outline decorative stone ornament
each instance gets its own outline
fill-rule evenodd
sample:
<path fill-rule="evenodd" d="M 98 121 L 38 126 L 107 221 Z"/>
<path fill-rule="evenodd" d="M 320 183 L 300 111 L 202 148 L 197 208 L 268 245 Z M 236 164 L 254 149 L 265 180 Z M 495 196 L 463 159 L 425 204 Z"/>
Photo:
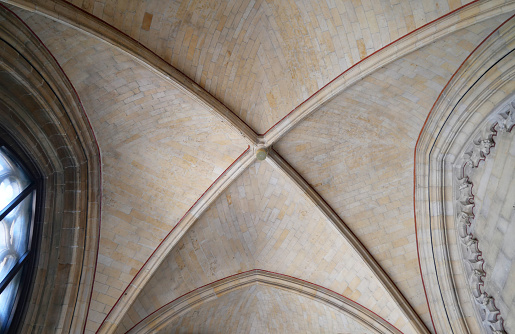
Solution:
<path fill-rule="evenodd" d="M 261 148 L 256 151 L 256 156 L 257 160 L 259 160 L 261 161 L 266 159 L 267 155 L 267 151 L 265 149 Z"/>
<path fill-rule="evenodd" d="M 513 128 L 515 115 L 515 59 L 513 55 L 515 51 L 515 17 L 511 17 L 493 33 L 488 36 L 469 56 L 451 78 L 430 111 L 416 144 L 415 159 L 414 205 L 421 270 L 435 329 L 439 333 L 480 333 L 485 334 L 513 332 L 512 311 L 512 252 L 511 231 L 515 226 L 511 224 L 513 200 L 512 176 L 514 168 L 513 132 L 508 136 L 502 135 Z"/>
<path fill-rule="evenodd" d="M 495 299 L 484 290 L 484 280 L 487 275 L 484 269 L 484 259 L 477 240 L 473 233 L 475 229 L 474 199 L 473 184 L 470 180 L 475 170 L 481 167 L 480 163 L 485 160 L 495 146 L 494 137 L 511 132 L 515 124 L 515 98 L 507 103 L 485 124 L 480 136 L 475 138 L 468 146 L 461 159 L 462 163 L 457 167 L 455 172 L 457 184 L 457 195 L 455 200 L 457 229 L 461 244 L 462 259 L 468 276 L 469 287 L 474 298 L 475 304 L 479 311 L 482 323 L 487 333 L 499 334 L 506 333 L 503 324 L 504 320 L 495 304 Z"/>

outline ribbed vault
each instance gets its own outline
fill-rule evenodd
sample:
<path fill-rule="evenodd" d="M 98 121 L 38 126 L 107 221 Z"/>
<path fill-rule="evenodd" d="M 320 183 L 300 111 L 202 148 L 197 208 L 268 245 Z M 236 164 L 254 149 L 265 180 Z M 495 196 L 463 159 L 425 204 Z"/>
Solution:
<path fill-rule="evenodd" d="M 376 314 L 349 299 L 330 290 L 294 277 L 257 269 L 254 269 L 224 278 L 203 286 L 169 302 L 140 321 L 130 329 L 127 333 L 141 333 L 160 331 L 179 325 L 182 331 L 195 327 L 207 330 L 206 326 L 223 331 L 229 321 L 233 324 L 230 331 L 241 331 L 240 326 L 246 327 L 250 326 L 260 328 L 266 332 L 291 330 L 304 331 L 319 331 L 360 330 L 371 333 L 401 333 L 396 328 Z M 183 320 L 185 314 L 193 314 L 194 317 L 207 308 L 208 318 L 197 324 L 191 323 L 189 319 Z M 233 298 L 240 293 L 247 294 L 248 289 L 254 292 L 265 290 L 257 299 L 249 296 Z M 218 300 L 224 305 L 220 308 L 213 308 L 219 305 Z M 218 310 L 222 311 L 216 316 L 211 315 Z M 239 317 L 240 312 L 249 316 Z M 283 304 L 282 299 L 291 301 Z M 327 323 L 327 327 L 320 323 Z M 337 328 L 331 328 L 334 324 Z"/>
<path fill-rule="evenodd" d="M 414 333 L 407 320 L 399 311 L 395 302 L 367 266 L 331 224 L 292 182 L 266 162 L 252 164 L 213 204 L 191 228 L 168 256 L 140 294 L 122 322 L 126 330 L 161 306 L 194 289 L 236 273 L 258 268 L 291 276 L 317 284 L 337 292 L 373 311 L 406 333 Z"/>
<path fill-rule="evenodd" d="M 215 179 L 247 148 L 243 139 L 213 115 L 193 101 L 170 82 L 164 80 L 127 55 L 107 44 L 69 27 L 38 15 L 32 15 L 21 12 L 22 17 L 38 34 L 63 67 L 81 97 L 97 137 L 103 156 L 103 216 L 97 270 L 90 317 L 101 322 L 128 284 L 160 242 L 186 211 Z"/>
<path fill-rule="evenodd" d="M 209 2 L 197 1 L 164 3 L 158 0 L 143 2 L 133 0 L 129 2 L 76 0 L 71 2 L 119 29 L 149 48 L 165 60 L 173 65 L 221 100 L 257 132 L 263 133 L 295 107 L 339 74 L 368 55 L 400 37 L 470 1 L 440 1 L 424 3 L 404 0 L 392 4 L 388 1 L 345 1 L 330 3 L 308 0 L 299 2 L 265 1 L 225 1 Z"/>
<path fill-rule="evenodd" d="M 453 73 L 479 42 L 504 21 L 501 16 L 464 29 L 416 51 L 388 65 L 372 74 L 339 95 L 286 135 L 275 147 L 329 203 L 357 235 L 383 267 L 430 327 L 430 321 L 418 266 L 415 230 L 408 227 L 414 225 L 412 208 L 413 164 L 411 157 L 417 136 L 430 108 Z"/>
<path fill-rule="evenodd" d="M 97 265 L 84 333 L 124 333 L 178 299 L 230 276 L 259 269 L 290 276 L 328 290 L 376 314 L 404 333 L 426 333 L 434 331 L 419 267 L 413 208 L 413 155 L 416 139 L 434 102 L 462 61 L 515 10 L 513 1 L 476 1 L 466 6 L 458 1 L 362 1 L 322 2 L 244 1 L 216 2 L 110 1 L 16 0 L 10 8 L 31 28 L 55 57 L 81 98 L 101 149 L 103 170 L 102 217 Z M 367 331 L 360 322 L 338 309 L 303 295 L 275 287 L 255 283 L 226 293 L 177 313 L 159 330 L 207 332 L 320 331 L 332 332 Z M 254 159 L 258 147 L 271 153 L 265 162 Z M 263 135 L 278 122 L 270 136 Z M 315 98 L 296 108 L 316 92 Z"/>
<path fill-rule="evenodd" d="M 296 295 L 277 288 L 264 285 L 256 284 L 237 291 L 230 292 L 220 297 L 214 302 L 209 302 L 190 310 L 185 314 L 175 319 L 159 330 L 168 333 L 194 332 L 198 333 L 215 332 L 242 332 L 246 333 L 287 332 L 317 332 L 324 333 L 347 332 L 367 332 L 371 330 L 355 320 L 321 303 L 303 296 Z"/>

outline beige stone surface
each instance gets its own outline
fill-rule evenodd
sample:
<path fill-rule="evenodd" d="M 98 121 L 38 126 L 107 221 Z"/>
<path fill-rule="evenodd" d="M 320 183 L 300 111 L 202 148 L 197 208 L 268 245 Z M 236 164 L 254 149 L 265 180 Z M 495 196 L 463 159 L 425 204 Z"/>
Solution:
<path fill-rule="evenodd" d="M 515 231 L 515 209 L 514 202 L 515 180 L 514 176 L 515 170 L 515 137 L 512 129 L 511 133 L 498 133 L 494 139 L 496 144 L 484 161 L 476 168 L 470 178 L 473 185 L 472 191 L 475 205 L 474 211 L 475 217 L 472 232 L 476 238 L 484 260 L 485 282 L 483 291 L 495 298 L 495 304 L 499 309 L 504 320 L 505 329 L 509 333 L 515 330 L 515 288 L 509 283 L 515 281 L 515 268 L 513 264 L 515 260 L 515 249 L 513 239 Z"/>
<path fill-rule="evenodd" d="M 26 228 L 22 217 L 3 225 L 1 244 L 12 242 L 24 235 L 28 237 L 26 245 L 30 250 L 23 268 L 34 259 L 34 278 L 30 280 L 30 270 L 24 269 L 17 274 L 33 292 L 26 298 L 20 293 L 17 304 L 25 307 L 24 321 L 18 327 L 17 333 L 69 332 L 72 324 L 85 320 L 96 257 L 97 224 L 101 214 L 99 202 L 101 192 L 100 169 L 100 155 L 92 129 L 88 125 L 88 120 L 70 83 L 38 39 L 28 28 L 20 24 L 19 19 L 11 12 L 0 9 L 0 145 L 15 154 L 15 158 L 38 183 L 35 197 L 37 208 L 45 208 L 41 214 L 37 211 L 31 215 L 35 220 L 36 231 L 32 233 L 19 233 Z M 9 304 L 4 293 L 0 298 L 4 310 Z M 10 315 L 4 311 L 0 321 L 4 326 Z M 2 170 L 0 179 L 17 177 Z M 5 184 L 2 180 L 0 197 L 5 199 Z M 0 266 L 5 275 L 7 257 Z M 32 212 L 32 201 L 28 209 Z M 30 224 L 30 217 L 25 223 Z M 40 238 L 37 229 L 42 233 Z"/>
<path fill-rule="evenodd" d="M 219 198 L 194 225 L 172 251 L 142 291 L 122 322 L 122 326 L 127 330 L 155 310 L 187 292 L 236 273 L 254 269 L 261 269 L 288 275 L 311 282 L 332 290 L 368 308 L 406 333 L 414 333 L 398 306 L 371 271 L 334 227 L 290 180 L 266 162 L 256 162 L 243 173 Z"/>
<path fill-rule="evenodd" d="M 328 306 L 334 311 L 341 313 L 336 317 L 352 318 L 365 327 L 365 333 L 389 333 L 402 334 L 399 330 L 376 314 L 351 300 L 337 293 L 314 284 L 293 277 L 258 269 L 254 269 L 227 277 L 196 289 L 168 303 L 144 319 L 126 333 L 155 333 L 171 322 L 185 314 L 193 308 L 200 308 L 204 305 L 213 303 L 218 299 L 223 300 L 224 296 L 233 292 L 256 285 L 265 286 L 275 291 L 284 291 L 288 296 L 280 296 L 275 300 L 279 301 L 283 298 L 290 301 L 288 306 L 283 305 L 282 309 L 288 308 L 290 310 L 299 307 L 292 305 L 297 301 L 302 300 L 300 308 L 305 308 L 306 298 L 318 304 Z M 265 312 L 263 322 L 267 322 L 266 317 L 276 318 L 274 312 Z M 304 314 L 303 319 L 292 319 L 300 324 L 305 322 L 306 314 Z M 318 332 L 326 329 L 324 325 L 319 324 Z M 125 330 L 119 327 L 117 333 L 125 333 Z M 298 315 L 293 311 L 290 315 L 294 318 Z M 247 319 L 240 319 L 239 323 L 245 323 Z M 261 305 L 267 308 L 270 304 L 266 305 Z M 315 306 L 313 311 L 319 309 Z"/>
<path fill-rule="evenodd" d="M 172 251 L 152 263 L 163 263 L 150 269 L 142 265 L 199 197 L 248 146 L 242 135 L 194 97 L 196 86 L 186 93 L 165 72 L 157 70 L 138 53 L 139 60 L 120 49 L 116 38 L 110 38 L 111 44 L 91 35 L 41 15 L 15 10 L 49 48 L 77 90 L 99 142 L 102 161 L 102 222 L 97 270 L 85 333 L 95 333 L 140 268 L 149 275 L 131 287 L 136 302 L 125 304 L 115 319 L 100 329 L 100 333 L 123 333 L 158 308 L 195 289 L 231 275 L 258 268 L 302 279 L 332 290 L 372 310 L 405 333 L 416 333 L 405 310 L 413 308 L 429 330 L 433 332 L 418 266 L 413 215 L 413 149 L 422 125 L 437 96 L 464 59 L 507 15 L 474 24 L 463 30 L 442 29 L 451 34 L 401 58 L 396 52 L 402 45 L 392 46 L 387 56 L 396 60 L 353 85 L 298 124 L 273 147 L 320 194 L 353 231 L 395 284 L 389 292 L 362 258 L 339 231 L 282 168 L 265 161 L 253 163 L 237 177 L 202 215 L 190 214 L 193 227 L 168 243 Z M 253 0 L 221 2 L 192 1 L 76 0 L 75 4 L 126 33 L 176 67 L 225 104 L 255 131 L 262 133 L 317 90 L 350 66 L 396 39 L 464 4 L 457 0 L 419 1 L 275 1 Z M 363 331 L 341 312 L 319 302 L 275 288 L 256 285 L 226 295 L 185 312 L 171 323 L 166 330 L 203 331 L 213 327 L 217 331 L 256 332 L 271 331 L 320 332 Z M 481 12 L 493 2 L 484 1 L 477 8 L 478 16 L 460 22 L 478 22 Z M 409 303 L 391 293 L 397 288 Z M 92 24 L 101 31 L 106 27 L 93 19 Z M 248 152 L 253 153 L 261 146 L 253 143 Z M 73 26 L 73 14 L 66 21 Z M 32 2 L 17 1 L 30 7 Z"/>
<path fill-rule="evenodd" d="M 95 331 L 127 285 L 160 242 L 207 188 L 247 147 L 241 137 L 209 112 L 198 105 L 172 84 L 159 77 L 132 58 L 105 43 L 66 26 L 38 15 L 31 15 L 18 11 L 53 53 L 78 91 L 99 142 L 103 167 L 102 227 L 97 269 L 89 318 L 88 328 Z"/>
<path fill-rule="evenodd" d="M 189 310 L 171 321 L 160 329 L 158 333 L 280 333 L 369 333 L 369 329 L 348 315 L 342 313 L 335 309 L 316 300 L 271 286 L 259 284 L 254 284 L 223 295 L 215 301 L 211 301 Z"/>
<path fill-rule="evenodd" d="M 472 267 L 482 269 L 482 261 L 474 262 L 474 255 L 478 254 L 474 243 L 465 239 L 463 226 L 466 212 L 472 209 L 466 203 L 475 187 L 469 188 L 462 178 L 476 170 L 469 166 L 463 171 L 463 165 L 469 158 L 470 150 L 474 151 L 478 144 L 478 135 L 485 139 L 494 122 L 505 127 L 510 118 L 505 119 L 496 112 L 505 111 L 515 89 L 514 72 L 514 58 L 510 56 L 515 44 L 514 17 L 506 21 L 480 45 L 455 74 L 454 78 L 441 94 L 421 132 L 416 151 L 415 211 L 420 251 L 420 261 L 432 316 L 436 330 L 440 333 L 482 332 L 492 326 L 499 330 L 503 325 L 491 316 L 486 324 L 478 321 L 480 314 L 485 315 L 480 309 L 485 309 L 482 298 L 477 304 L 471 290 L 477 291 L 478 285 L 473 278 Z"/>
<path fill-rule="evenodd" d="M 274 148 L 324 197 L 379 262 L 424 320 L 427 326 L 431 327 L 430 320 L 419 271 L 415 238 L 415 228 L 413 218 L 413 148 L 424 121 L 438 95 L 453 73 L 479 42 L 504 20 L 497 18 L 475 25 L 440 40 L 388 65 L 341 94 L 307 119 L 283 138 Z"/>
<path fill-rule="evenodd" d="M 470 1 L 464 0 L 414 1 L 402 0 L 393 2 L 386 0 L 352 1 L 266 1 L 262 0 L 230 1 L 138 1 L 75 0 L 70 1 L 137 40 L 198 83 L 227 105 L 258 133 L 263 133 L 299 104 L 342 72 L 368 55 L 400 37 Z M 149 15 L 152 15 L 149 30 Z"/>

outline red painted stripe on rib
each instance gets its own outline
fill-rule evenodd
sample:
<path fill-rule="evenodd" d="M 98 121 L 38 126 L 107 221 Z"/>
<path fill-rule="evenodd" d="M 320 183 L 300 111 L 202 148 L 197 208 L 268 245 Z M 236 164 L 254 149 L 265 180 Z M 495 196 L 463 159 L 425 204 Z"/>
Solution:
<path fill-rule="evenodd" d="M 479 44 L 476 47 L 467 57 L 460 65 L 448 81 L 444 87 L 435 101 L 432 107 L 425 120 L 417 139 L 414 151 L 414 168 L 413 175 L 414 179 L 413 190 L 413 201 L 414 217 L 415 229 L 417 252 L 418 261 L 421 279 L 422 279 L 422 282 L 431 320 L 435 333 L 437 333 L 434 323 L 427 295 L 427 293 L 422 273 L 420 258 L 420 255 L 418 239 L 417 223 L 416 214 L 416 154 L 418 145 L 423 131 L 437 103 L 441 98 L 444 92 L 448 87 L 453 79 L 460 70 L 478 48 L 482 45 L 496 32 L 504 25 L 515 16 L 514 14 L 500 25 L 494 30 Z"/>
<path fill-rule="evenodd" d="M 434 20 L 429 22 L 410 32 L 406 34 L 375 51 L 369 55 L 359 61 L 347 69 L 328 83 L 314 93 L 292 110 L 271 127 L 263 134 L 258 134 L 259 136 L 263 136 L 267 134 L 271 130 L 287 118 L 287 117 L 304 104 L 311 99 L 322 90 L 328 86 L 336 80 L 361 63 L 372 56 L 395 43 L 420 30 L 458 11 L 479 1 L 480 0 L 475 0 L 454 10 Z"/>
<path fill-rule="evenodd" d="M 343 72 L 335 78 L 325 85 L 296 107 L 275 124 L 263 134 L 257 134 L 262 136 L 267 134 L 269 131 L 275 127 L 301 106 L 309 100 L 320 91 L 363 61 L 382 50 L 403 39 L 419 30 L 456 12 L 479 1 L 480 0 L 475 0 L 470 3 L 460 7 L 428 23 L 399 38 L 396 40 L 384 46 L 361 60 Z M 136 42 L 140 46 L 160 59 L 167 63 L 165 60 L 149 49 L 138 41 L 134 39 L 115 27 L 99 19 L 93 15 L 65 0 L 64 1 L 78 10 L 84 13 L 84 14 L 102 22 L 118 32 L 119 33 Z M 88 122 L 91 128 L 99 154 L 99 162 L 101 157 L 98 143 L 89 119 L 86 113 L 85 114 Z M 55 60 L 55 58 L 46 46 L 28 26 L 20 19 L 23 23 L 36 37 L 42 44 Z M 211 94 L 211 93 L 204 89 L 205 92 L 221 104 L 230 111 L 230 109 L 223 103 Z M 99 236 L 97 243 L 97 261 L 98 259 L 98 251 L 99 247 L 101 218 L 99 218 L 99 228 L 98 232 Z M 82 107 L 82 103 L 74 87 L 70 81 L 70 83 Z M 84 332 L 87 320 L 89 313 L 89 305 L 88 310 L 86 316 L 83 332 Z M 121 296 L 115 304 L 111 309 L 106 317 L 110 314 L 112 310 L 117 304 L 121 298 Z M 184 216 L 174 227 L 167 236 L 168 236 L 182 220 Z M 426 296 L 426 300 L 429 307 L 429 303 L 427 299 L 427 294 L 424 287 L 424 292 Z M 95 263 L 94 278 L 95 278 L 97 263 Z M 187 77 L 183 72 L 175 68 L 175 69 L 186 77 Z M 244 123 L 246 124 L 239 116 L 233 113 L 237 117 Z M 430 308 L 429 309 L 432 323 L 433 321 Z M 101 206 L 102 195 L 100 193 L 100 204 Z M 416 235 L 417 239 L 417 254 L 418 252 L 418 238 Z M 57 66 L 62 69 L 56 59 Z M 91 293 L 90 295 L 90 298 L 88 306 L 91 302 Z M 68 78 L 65 72 L 63 70 L 63 74 Z M 101 179 L 101 164 L 100 167 L 100 176 Z M 0 5 L 8 10 L 6 7 L 0 4 Z M 249 147 L 242 155 L 248 151 Z M 416 216 L 415 218 L 415 228 L 416 226 Z M 420 256 L 419 258 L 419 268 L 420 266 Z M 192 209 L 190 208 L 185 215 Z M 105 322 L 105 318 L 101 325 Z M 242 156 L 240 155 L 237 160 Z M 199 198 L 194 205 L 198 202 Z M 99 191 L 102 191 L 101 187 Z M 423 280 L 422 278 L 423 286 L 424 284 Z M 92 292 L 93 290 L 93 284 L 92 286 Z M 425 126 L 427 119 L 424 125 Z M 163 243 L 161 243 L 158 247 Z M 417 143 L 418 145 L 418 138 Z M 416 153 L 416 146 L 415 151 Z M 434 328 L 434 322 L 433 325 Z"/>
<path fill-rule="evenodd" d="M 185 296 L 198 290 L 226 279 L 237 276 L 254 271 L 260 271 L 268 273 L 274 274 L 293 279 L 298 281 L 307 283 L 323 290 L 328 291 L 337 295 L 345 299 L 354 304 L 358 305 L 362 307 L 393 327 L 402 333 L 399 329 L 379 315 L 366 307 L 355 301 L 347 297 L 332 290 L 311 282 L 288 275 L 270 271 L 261 269 L 253 269 L 228 276 L 214 281 L 192 290 L 178 297 L 154 311 L 141 320 L 127 331 L 125 334 L 129 333 L 129 332 L 146 319 L 165 307 L 169 305 L 179 299 Z"/>
<path fill-rule="evenodd" d="M 77 99 L 90 128 L 91 132 L 93 136 L 94 142 L 97 148 L 99 164 L 99 185 L 100 183 L 99 192 L 99 209 L 101 212 L 102 202 L 102 167 L 100 149 L 94 130 L 80 98 L 74 86 L 69 78 L 55 57 L 45 44 L 25 22 L 18 15 L 2 4 L 0 4 L 1 8 L 2 7 L 14 15 L 33 35 L 51 56 L 62 73 L 70 85 Z M 99 215 L 97 247 L 96 258 L 94 268 L 93 279 L 93 283 L 95 280 L 98 257 L 98 253 L 100 237 L 101 225 L 101 214 Z M 91 302 L 91 298 L 93 290 L 93 285 L 92 285 L 90 294 L 88 304 L 86 315 L 84 320 L 83 333 L 85 330 L 86 324 L 90 306 Z M 87 239 L 87 231 L 85 236 Z"/>
<path fill-rule="evenodd" d="M 216 179 L 197 200 L 186 212 L 182 217 L 159 244 L 148 258 L 143 265 L 138 271 L 131 281 L 127 286 L 116 302 L 110 310 L 100 325 L 96 332 L 97 333 L 105 322 L 113 310 L 120 301 L 123 296 L 141 271 L 153 256 L 161 245 L 162 245 L 175 229 L 183 220 L 186 216 L 200 200 L 213 186 L 240 158 L 250 150 L 250 145 L 248 145 L 247 149 L 241 154 L 238 157 L 230 166 L 226 168 L 222 174 L 216 178 Z"/>
<path fill-rule="evenodd" d="M 162 241 L 150 256 L 132 280 L 104 319 L 99 328 L 103 325 L 105 321 L 114 308 L 118 303 L 123 295 L 142 269 L 145 264 L 149 261 L 152 256 L 166 239 L 181 222 L 184 218 L 205 194 L 231 166 L 243 156 L 246 152 L 250 150 L 250 144 L 247 149 L 219 176 L 197 200 L 188 210 Z M 97 18 L 96 17 L 71 3 L 65 0 L 64 1 L 86 15 L 101 21 L 115 30 L 119 33 L 134 41 L 141 47 L 168 64 L 165 60 L 156 54 L 138 41 L 134 39 L 115 27 Z M 84 334 L 89 313 L 96 273 L 96 268 L 97 268 L 101 226 L 101 216 L 100 214 L 99 222 L 96 259 L 94 269 L 93 280 L 86 315 L 82 333 L 83 331 Z M 0 5 L 8 10 L 12 13 L 32 32 L 45 48 L 56 62 L 63 73 L 70 83 L 84 111 L 82 103 L 74 87 L 66 74 L 56 59 L 50 51 L 29 26 L 14 13 L 4 6 L 1 3 Z M 84 113 L 92 131 L 99 154 L 99 163 L 100 161 L 100 149 L 90 121 L 85 112 Z M 202 88 L 210 96 L 221 104 L 231 112 L 232 112 L 226 105 L 216 98 L 209 92 Z M 101 208 L 102 200 L 102 189 L 101 187 L 99 204 Z M 176 70 L 186 77 L 187 77 L 183 72 L 175 68 L 174 69 Z M 101 162 L 99 168 L 101 179 Z M 246 124 L 246 123 L 233 113 L 239 119 Z"/>
<path fill-rule="evenodd" d="M 394 286 L 395 284 L 391 278 L 386 272 L 373 257 L 371 253 L 370 253 L 368 249 L 354 233 L 351 229 L 348 229 L 348 233 L 353 236 L 355 241 L 362 247 L 364 251 L 362 252 L 366 252 L 374 261 L 382 272 L 388 279 Z M 320 200 L 330 208 L 336 216 L 338 216 L 341 221 L 343 222 L 343 220 L 339 216 L 326 201 L 323 197 L 319 195 Z M 294 170 L 295 170 L 286 160 L 281 157 L 285 164 L 289 166 Z M 299 178 L 301 178 L 306 184 L 310 184 L 299 174 L 298 173 Z M 279 156 L 280 156 L 278 152 L 274 152 Z M 378 278 L 381 282 L 383 280 L 379 278 Z M 399 294 L 401 294 L 400 292 L 399 290 Z"/>
<path fill-rule="evenodd" d="M 83 14 L 103 23 L 127 38 L 137 43 L 140 48 L 144 49 L 167 64 L 171 66 L 178 72 L 184 76 L 184 77 L 189 79 L 203 91 L 209 95 L 212 98 L 222 105 L 231 113 L 235 116 L 253 132 L 255 133 L 254 129 L 253 129 L 235 113 L 222 102 L 203 87 L 202 87 L 193 80 L 189 78 L 186 74 L 177 68 L 172 66 L 171 64 L 151 50 L 143 44 L 112 25 L 101 19 L 88 12 L 72 3 L 67 0 L 61 0 L 71 6 L 83 13 Z M 156 67 L 151 64 L 150 63 L 151 67 Z M 476 0 L 474 1 L 480 1 Z"/>

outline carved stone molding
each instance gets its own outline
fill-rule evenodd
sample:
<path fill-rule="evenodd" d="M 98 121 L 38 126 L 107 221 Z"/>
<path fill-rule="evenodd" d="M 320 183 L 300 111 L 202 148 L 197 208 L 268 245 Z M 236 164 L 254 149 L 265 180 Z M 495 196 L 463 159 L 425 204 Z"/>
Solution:
<path fill-rule="evenodd" d="M 473 184 L 470 180 L 475 170 L 481 167 L 481 161 L 485 160 L 495 146 L 495 137 L 511 132 L 515 124 L 515 98 L 505 103 L 491 116 L 475 139 L 471 140 L 461 158 L 455 172 L 457 198 L 455 199 L 457 228 L 460 241 L 460 247 L 464 265 L 467 275 L 467 280 L 483 325 L 487 333 L 500 334 L 505 333 L 502 317 L 499 310 L 495 305 L 495 299 L 484 290 L 484 280 L 487 274 L 484 268 L 484 260 L 479 245 L 479 241 L 473 233 L 476 222 L 474 211 L 475 204 L 474 199 Z"/>
<path fill-rule="evenodd" d="M 330 306 L 334 308 L 360 323 L 372 333 L 384 333 L 401 334 L 398 329 L 368 309 L 332 291 L 306 281 L 292 277 L 258 269 L 255 269 L 241 273 L 216 281 L 194 290 L 170 302 L 154 312 L 130 329 L 127 333 L 154 333 L 177 317 L 202 304 L 215 299 L 234 290 L 253 284 L 264 284 L 279 288 L 295 294 L 303 295 Z"/>
<path fill-rule="evenodd" d="M 39 241 L 38 262 L 35 269 L 32 292 L 26 304 L 26 312 L 17 332 L 80 333 L 85 322 L 94 273 L 97 245 L 99 238 L 101 187 L 101 165 L 99 148 L 83 107 L 70 82 L 56 61 L 37 37 L 11 12 L 4 7 L 0 6 L 0 121 L 0 137 L 18 152 L 22 152 L 26 161 L 31 163 L 41 179 L 42 189 L 38 205 L 42 206 L 40 223 L 42 236 Z"/>
<path fill-rule="evenodd" d="M 515 59 L 513 55 L 515 48 L 515 19 L 510 18 L 482 42 L 465 61 L 447 84 L 432 108 L 418 139 L 415 154 L 415 182 L 414 187 L 416 219 L 420 266 L 436 332 L 441 333 L 504 333 L 503 323 L 492 296 L 493 292 L 484 291 L 485 269 L 484 257 L 480 247 L 486 247 L 474 234 L 474 209 L 479 197 L 474 197 L 478 189 L 474 186 L 471 172 L 477 169 L 494 148 L 496 136 L 511 129 L 514 123 L 514 106 L 509 96 L 515 91 Z"/>

